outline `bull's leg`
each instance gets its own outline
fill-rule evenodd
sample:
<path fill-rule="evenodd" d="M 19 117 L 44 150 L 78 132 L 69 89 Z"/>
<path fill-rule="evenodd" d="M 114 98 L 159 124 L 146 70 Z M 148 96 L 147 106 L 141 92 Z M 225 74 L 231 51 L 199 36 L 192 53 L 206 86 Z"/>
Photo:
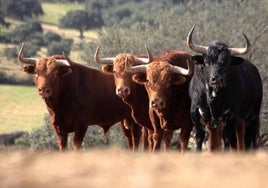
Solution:
<path fill-rule="evenodd" d="M 240 151 L 244 151 L 245 149 L 245 123 L 243 119 L 242 121 L 237 123 L 236 128 L 237 145 L 237 150 Z"/>
<path fill-rule="evenodd" d="M 153 136 L 152 134 L 153 145 L 152 152 L 154 152 L 158 150 L 160 150 L 161 143 L 163 135 L 163 129 L 161 129 L 160 121 L 158 117 L 152 108 L 149 108 L 149 114 L 150 118 L 153 128 Z"/>
<path fill-rule="evenodd" d="M 57 144 L 59 148 L 59 151 L 65 151 L 67 148 L 68 134 L 61 134 L 57 133 Z"/>
<path fill-rule="evenodd" d="M 232 149 L 236 149 L 236 139 L 235 126 L 233 120 L 227 120 L 226 125 L 224 126 L 222 134 L 224 143 L 224 150 L 227 151 Z"/>
<path fill-rule="evenodd" d="M 141 136 L 141 129 L 142 127 L 138 124 L 135 123 L 134 120 L 132 120 L 131 127 L 132 140 L 133 146 L 133 151 L 137 151 L 139 149 L 139 145 Z"/>
<path fill-rule="evenodd" d="M 142 151 L 147 151 L 149 148 L 149 138 L 148 140 L 149 134 L 148 136 L 149 132 L 148 134 L 148 129 L 144 127 L 142 129 Z"/>
<path fill-rule="evenodd" d="M 160 127 L 160 129 L 154 131 L 153 136 L 153 143 L 154 143 L 152 152 L 159 151 L 161 146 L 161 143 L 163 135 L 163 131 Z"/>
<path fill-rule="evenodd" d="M 133 145 L 132 140 L 131 129 L 127 129 L 126 127 L 130 127 L 129 123 L 130 123 L 128 119 L 125 119 L 121 121 L 120 126 L 123 133 L 126 139 L 128 147 L 129 150 L 133 150 Z M 125 125 L 126 124 L 128 125 Z"/>
<path fill-rule="evenodd" d="M 163 137 L 164 145 L 164 150 L 165 152 L 168 151 L 168 150 L 170 147 L 171 140 L 173 135 L 173 131 L 165 130 L 164 133 Z"/>
<path fill-rule="evenodd" d="M 258 139 L 260 135 L 259 134 L 259 119 L 258 117 L 253 120 L 247 120 L 248 125 L 246 126 L 245 133 L 245 150 L 253 149 L 257 149 L 258 147 L 257 143 L 257 139 Z"/>
<path fill-rule="evenodd" d="M 148 139 L 149 147 L 149 151 L 152 152 L 153 150 L 154 145 L 153 136 L 154 131 L 149 129 L 148 130 Z"/>
<path fill-rule="evenodd" d="M 200 125 L 196 125 L 198 126 L 195 126 L 196 134 L 195 133 L 196 147 L 196 151 L 200 152 L 201 150 L 202 152 L 202 147 L 204 140 L 206 132 L 202 129 Z"/>
<path fill-rule="evenodd" d="M 222 137 L 221 134 L 222 136 L 221 132 L 221 128 L 220 126 L 216 128 L 208 128 L 209 138 L 209 144 L 210 142 L 209 150 L 212 151 L 212 152 L 221 150 L 221 141 Z"/>
<path fill-rule="evenodd" d="M 73 147 L 75 151 L 78 151 L 80 149 L 83 142 L 83 140 L 87 130 L 87 127 L 86 126 L 82 126 L 77 130 L 75 130 L 73 138 Z"/>
<path fill-rule="evenodd" d="M 192 127 L 190 126 L 188 127 L 182 128 L 181 131 L 179 140 L 180 144 L 180 148 L 182 153 L 186 151 L 188 146 L 190 136 L 192 129 Z M 203 143 L 203 140 L 202 141 Z"/>

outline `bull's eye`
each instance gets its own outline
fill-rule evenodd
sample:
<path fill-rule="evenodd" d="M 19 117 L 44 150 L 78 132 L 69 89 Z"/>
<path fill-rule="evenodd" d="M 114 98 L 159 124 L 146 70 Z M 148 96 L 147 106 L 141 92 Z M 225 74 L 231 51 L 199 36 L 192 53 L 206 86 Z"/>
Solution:
<path fill-rule="evenodd" d="M 54 73 L 54 77 L 57 78 L 59 75 L 58 71 L 55 71 Z"/>

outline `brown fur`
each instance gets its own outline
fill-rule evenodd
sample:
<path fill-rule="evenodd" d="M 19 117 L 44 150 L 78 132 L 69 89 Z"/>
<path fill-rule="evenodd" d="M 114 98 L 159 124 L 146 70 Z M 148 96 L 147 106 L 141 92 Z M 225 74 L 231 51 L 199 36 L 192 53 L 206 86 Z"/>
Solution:
<path fill-rule="evenodd" d="M 64 59 L 64 56 L 53 56 L 46 58 L 39 58 L 34 68 L 30 65 L 26 66 L 25 71 L 32 74 L 35 74 L 35 82 L 39 92 L 46 104 L 49 112 L 51 125 L 57 136 L 59 149 L 62 150 L 66 149 L 68 133 L 74 132 L 73 145 L 75 150 L 79 149 L 83 141 L 88 125 L 100 125 L 106 134 L 110 126 L 120 121 L 124 132 L 128 140 L 129 146 L 134 148 L 138 147 L 140 130 L 138 126 L 134 126 L 134 123 L 131 117 L 131 110 L 114 92 L 115 88 L 113 75 L 69 61 L 70 66 L 60 66 L 54 61 L 57 59 Z M 134 136 L 130 134 L 131 129 L 135 132 Z M 127 127 L 130 129 L 125 129 Z"/>
<path fill-rule="evenodd" d="M 190 61 L 192 67 L 194 67 L 193 63 L 191 62 L 191 56 L 185 52 L 181 51 L 174 50 L 170 50 L 163 53 L 156 57 L 153 62 L 151 62 L 147 69 L 146 75 L 147 77 L 144 81 L 145 86 L 149 97 L 150 105 L 149 112 L 150 118 L 154 128 L 154 134 L 153 139 L 154 145 L 153 149 L 154 151 L 159 149 L 162 138 L 164 139 L 165 148 L 166 150 L 169 146 L 173 131 L 180 128 L 181 132 L 180 137 L 181 151 L 184 151 L 187 147 L 188 142 L 191 130 L 193 126 L 191 121 L 190 112 L 190 99 L 188 93 L 189 83 L 192 76 L 186 76 L 178 75 L 174 74 L 170 71 L 169 64 L 176 65 L 181 66 L 179 67 L 187 68 L 187 61 Z M 151 106 L 153 100 L 160 103 L 158 104 L 166 104 L 162 109 L 157 109 Z M 177 79 L 180 79 L 179 83 Z"/>
<path fill-rule="evenodd" d="M 144 128 L 143 133 L 142 139 L 143 145 L 143 150 L 148 150 L 146 149 L 152 150 L 153 143 L 152 142 L 152 137 L 153 129 L 148 112 L 149 111 L 148 106 L 149 102 L 148 97 L 146 91 L 144 87 L 134 82 L 132 79 L 133 74 L 125 71 L 125 62 L 126 58 L 127 58 L 131 65 L 135 65 L 135 57 L 145 57 L 147 56 L 142 54 L 138 55 L 124 54 L 121 54 L 117 55 L 113 63 L 113 68 L 116 88 L 122 88 L 127 87 L 131 93 L 127 96 L 123 96 L 121 95 L 122 100 L 127 104 L 129 105 L 132 110 L 132 116 L 134 119 L 136 123 L 137 123 Z"/>

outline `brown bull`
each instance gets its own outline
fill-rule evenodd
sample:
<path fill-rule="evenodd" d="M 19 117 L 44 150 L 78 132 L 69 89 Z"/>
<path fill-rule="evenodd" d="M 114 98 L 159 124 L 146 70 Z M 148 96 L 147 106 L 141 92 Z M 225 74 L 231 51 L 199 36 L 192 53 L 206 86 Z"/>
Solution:
<path fill-rule="evenodd" d="M 109 72 L 113 72 L 114 74 L 116 89 L 115 91 L 118 96 L 122 98 L 122 100 L 130 106 L 132 110 L 132 116 L 135 121 L 144 128 L 143 131 L 143 139 L 142 137 L 143 145 L 143 150 L 147 150 L 148 146 L 151 151 L 153 146 L 152 139 L 153 129 L 148 112 L 149 112 L 149 101 L 147 93 L 143 85 L 138 84 L 132 80 L 133 74 L 125 71 L 125 61 L 128 60 L 131 65 L 137 65 L 141 64 L 148 63 L 152 60 L 152 56 L 147 47 L 147 54 L 136 54 L 138 55 L 125 54 L 123 53 L 111 58 L 100 58 L 99 55 L 99 47 L 98 47 L 95 54 L 95 61 L 100 64 L 104 65 L 103 71 Z"/>
<path fill-rule="evenodd" d="M 154 59 L 154 61 L 147 65 L 142 65 L 132 66 L 126 63 L 126 71 L 137 74 L 134 78 L 135 81 L 145 86 L 149 97 L 149 113 L 152 124 L 154 128 L 153 141 L 154 142 L 153 151 L 159 150 L 162 138 L 164 135 L 165 149 L 169 146 L 172 136 L 174 130 L 181 128 L 180 139 L 181 152 L 187 148 L 190 133 L 193 128 L 190 115 L 190 99 L 188 93 L 188 89 L 194 66 L 191 60 L 191 55 L 187 54 L 186 52 L 174 50 L 164 52 Z"/>
<path fill-rule="evenodd" d="M 18 59 L 21 63 L 28 64 L 24 66 L 24 71 L 35 76 L 35 83 L 39 93 L 45 102 L 50 116 L 51 125 L 57 136 L 59 149 L 62 150 L 66 149 L 67 143 L 68 133 L 74 132 L 73 143 L 74 149 L 77 150 L 81 147 L 88 125 L 98 125 L 102 127 L 105 134 L 113 124 L 121 121 L 121 125 L 130 128 L 130 130 L 124 129 L 125 136 L 128 138 L 129 147 L 137 148 L 139 143 L 140 133 L 140 127 L 136 125 L 131 116 L 131 110 L 114 92 L 115 88 L 113 74 L 109 74 L 98 70 L 75 63 L 65 56 L 61 55 L 36 59 L 34 58 L 24 58 L 23 54 L 24 47 L 23 43 L 18 56 Z M 132 136 L 130 133 L 132 130 Z"/>

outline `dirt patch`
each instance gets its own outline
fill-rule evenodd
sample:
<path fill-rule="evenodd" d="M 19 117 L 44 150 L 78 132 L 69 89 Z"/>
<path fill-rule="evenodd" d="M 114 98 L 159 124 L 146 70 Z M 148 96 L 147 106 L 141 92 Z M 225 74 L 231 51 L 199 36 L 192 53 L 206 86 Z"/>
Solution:
<path fill-rule="evenodd" d="M 58 187 L 87 187 L 132 188 L 142 187 L 151 188 L 169 187 L 206 188 L 211 187 L 224 188 L 228 187 L 259 188 L 267 187 L 268 183 L 268 162 L 268 155 L 267 151 L 259 151 L 255 153 L 242 154 L 230 153 L 212 154 L 207 152 L 199 153 L 187 153 L 183 155 L 175 152 L 151 154 L 145 153 L 133 153 L 120 149 L 113 149 L 102 150 L 93 150 L 77 153 L 72 152 L 60 153 L 48 151 L 39 153 L 30 151 L 0 154 L 0 187 L 19 187 L 24 188 L 37 187 L 41 188 Z"/>

